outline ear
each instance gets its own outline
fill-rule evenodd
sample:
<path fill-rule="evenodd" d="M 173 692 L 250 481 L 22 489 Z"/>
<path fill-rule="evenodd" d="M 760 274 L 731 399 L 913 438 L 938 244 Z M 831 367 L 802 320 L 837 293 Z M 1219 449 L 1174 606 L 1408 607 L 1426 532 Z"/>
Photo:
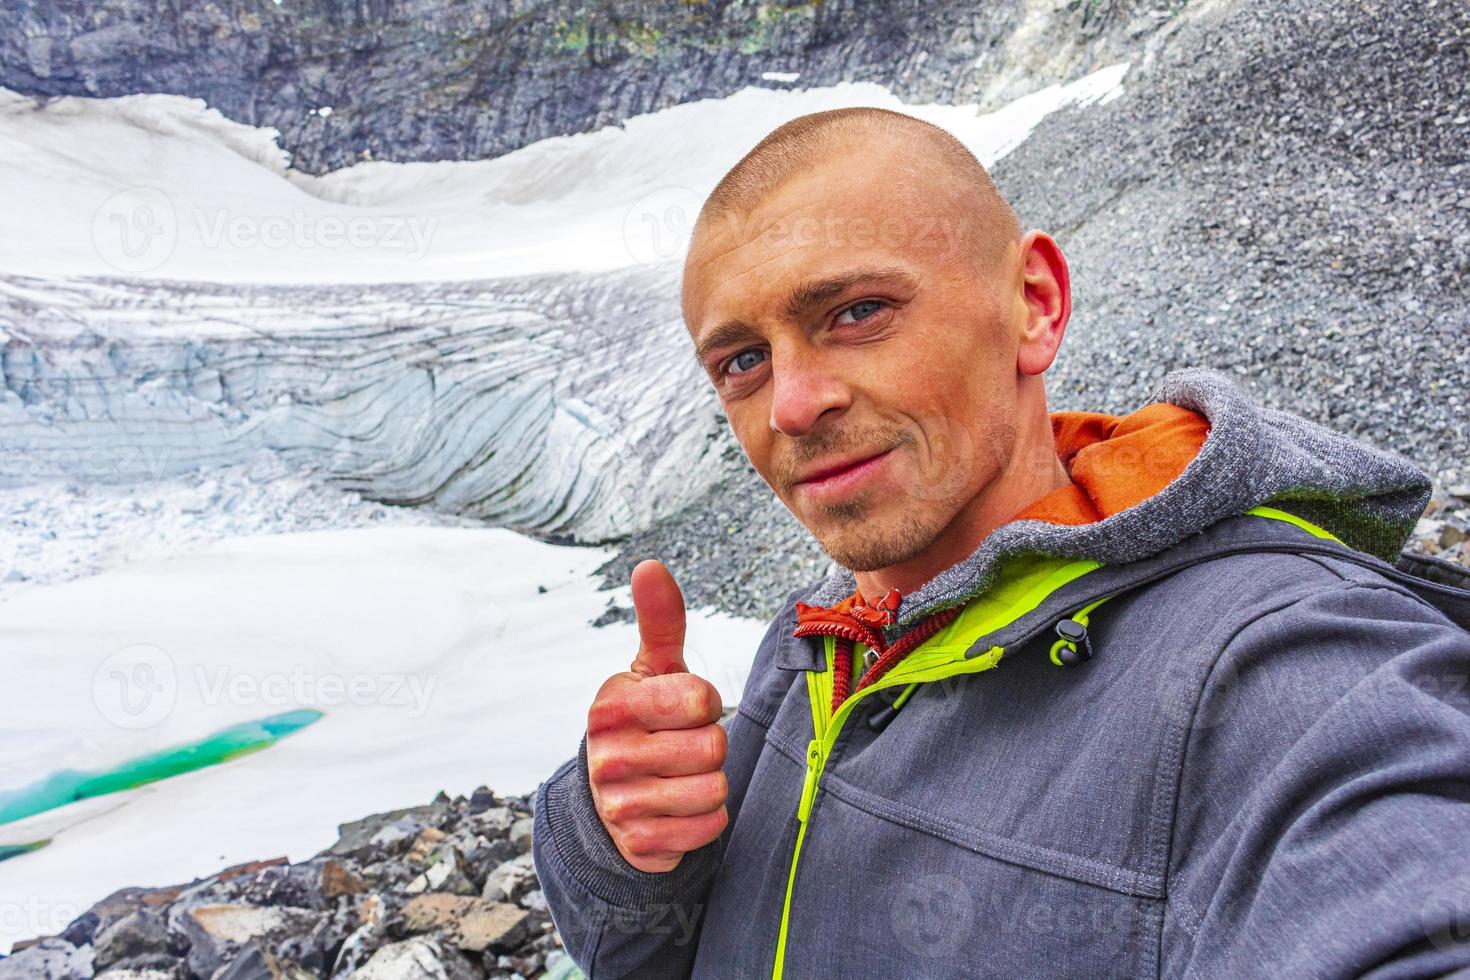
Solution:
<path fill-rule="evenodd" d="M 1040 375 L 1051 366 L 1061 343 L 1070 314 L 1071 305 L 1069 272 L 1066 261 L 1057 243 L 1043 231 L 1030 231 L 1022 239 L 1020 245 L 1020 299 L 1024 307 L 1024 321 L 1021 325 L 1016 367 L 1024 375 Z"/>

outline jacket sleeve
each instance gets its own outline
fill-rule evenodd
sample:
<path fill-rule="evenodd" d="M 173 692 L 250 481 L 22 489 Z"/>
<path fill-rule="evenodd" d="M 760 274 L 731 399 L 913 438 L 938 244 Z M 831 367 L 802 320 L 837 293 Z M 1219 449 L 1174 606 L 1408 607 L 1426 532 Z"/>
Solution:
<path fill-rule="evenodd" d="M 714 842 L 686 854 L 675 869 L 666 873 L 645 873 L 634 868 L 622 857 L 596 812 L 588 782 L 585 735 L 578 756 L 562 765 L 536 792 L 533 840 L 534 862 L 553 920 L 572 959 L 594 980 L 629 977 L 673 978 L 690 975 L 697 949 L 703 911 L 764 739 L 765 730 L 745 712 L 737 712 L 724 722 L 728 732 L 726 764 L 728 824 L 726 832 Z M 750 700 L 769 666 L 779 631 L 788 618 L 784 611 L 772 623 L 760 645 L 742 700 Z"/>
<path fill-rule="evenodd" d="M 1188 725 L 1175 817 L 1160 973 L 1186 977 L 1436 977 L 1470 964 L 1470 637 L 1424 601 L 1386 584 L 1336 580 L 1239 625 L 1211 668 Z"/>

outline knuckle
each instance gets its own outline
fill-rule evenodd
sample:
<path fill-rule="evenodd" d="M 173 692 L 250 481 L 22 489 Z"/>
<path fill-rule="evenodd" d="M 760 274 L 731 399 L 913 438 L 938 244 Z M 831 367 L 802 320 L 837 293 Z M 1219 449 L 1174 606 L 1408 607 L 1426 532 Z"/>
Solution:
<path fill-rule="evenodd" d="M 601 785 L 615 780 L 618 766 L 616 761 L 608 752 L 595 750 L 589 745 L 587 756 L 588 777 L 590 782 Z"/>
<path fill-rule="evenodd" d="M 722 726 L 716 724 L 709 726 L 703 749 L 703 761 L 708 765 L 716 767 L 722 766 L 726 756 L 728 735 Z"/>
<path fill-rule="evenodd" d="M 625 822 L 631 814 L 629 801 L 627 795 L 621 792 L 608 792 L 604 791 L 601 795 L 601 806 L 604 819 L 609 822 L 621 824 Z"/>
<path fill-rule="evenodd" d="M 622 704 L 613 702 L 609 697 L 598 696 L 590 707 L 588 713 L 588 732 L 606 731 L 616 725 Z"/>
<path fill-rule="evenodd" d="M 659 852 L 657 837 L 647 824 L 636 824 L 623 829 L 622 838 L 624 849 L 635 855 L 650 855 Z"/>
<path fill-rule="evenodd" d="M 715 806 L 723 805 L 728 795 L 728 780 L 722 769 L 716 769 L 709 777 L 711 785 L 711 794 Z"/>
<path fill-rule="evenodd" d="M 709 702 L 709 697 L 700 686 L 691 684 L 685 687 L 683 704 L 684 710 L 684 717 L 690 720 L 703 720 L 707 702 Z"/>

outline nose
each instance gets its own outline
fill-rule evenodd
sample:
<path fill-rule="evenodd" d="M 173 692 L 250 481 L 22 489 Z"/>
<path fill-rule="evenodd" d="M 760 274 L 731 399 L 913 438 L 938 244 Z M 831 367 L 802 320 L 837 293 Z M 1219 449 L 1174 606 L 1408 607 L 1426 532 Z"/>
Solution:
<path fill-rule="evenodd" d="M 772 429 L 790 437 L 800 437 L 811 431 L 828 412 L 842 413 L 851 404 L 851 392 L 842 380 L 823 368 L 816 358 L 799 354 L 789 354 L 779 360 L 773 355 L 772 372 L 773 388 L 770 423 Z"/>

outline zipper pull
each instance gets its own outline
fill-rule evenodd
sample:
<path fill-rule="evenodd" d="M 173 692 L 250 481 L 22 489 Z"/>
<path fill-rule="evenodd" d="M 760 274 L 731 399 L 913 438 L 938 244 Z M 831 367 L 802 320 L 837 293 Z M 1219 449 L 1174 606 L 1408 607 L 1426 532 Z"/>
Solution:
<path fill-rule="evenodd" d="M 798 811 L 799 822 L 806 823 L 814 802 L 821 765 L 821 746 L 819 740 L 814 739 L 809 744 L 807 749 L 806 766 L 803 789 Z"/>
<path fill-rule="evenodd" d="M 1060 620 L 1056 625 L 1054 630 L 1060 638 L 1053 644 L 1050 653 L 1051 662 L 1059 666 L 1077 666 L 1089 660 L 1094 655 L 1088 633 L 1085 616 Z"/>

